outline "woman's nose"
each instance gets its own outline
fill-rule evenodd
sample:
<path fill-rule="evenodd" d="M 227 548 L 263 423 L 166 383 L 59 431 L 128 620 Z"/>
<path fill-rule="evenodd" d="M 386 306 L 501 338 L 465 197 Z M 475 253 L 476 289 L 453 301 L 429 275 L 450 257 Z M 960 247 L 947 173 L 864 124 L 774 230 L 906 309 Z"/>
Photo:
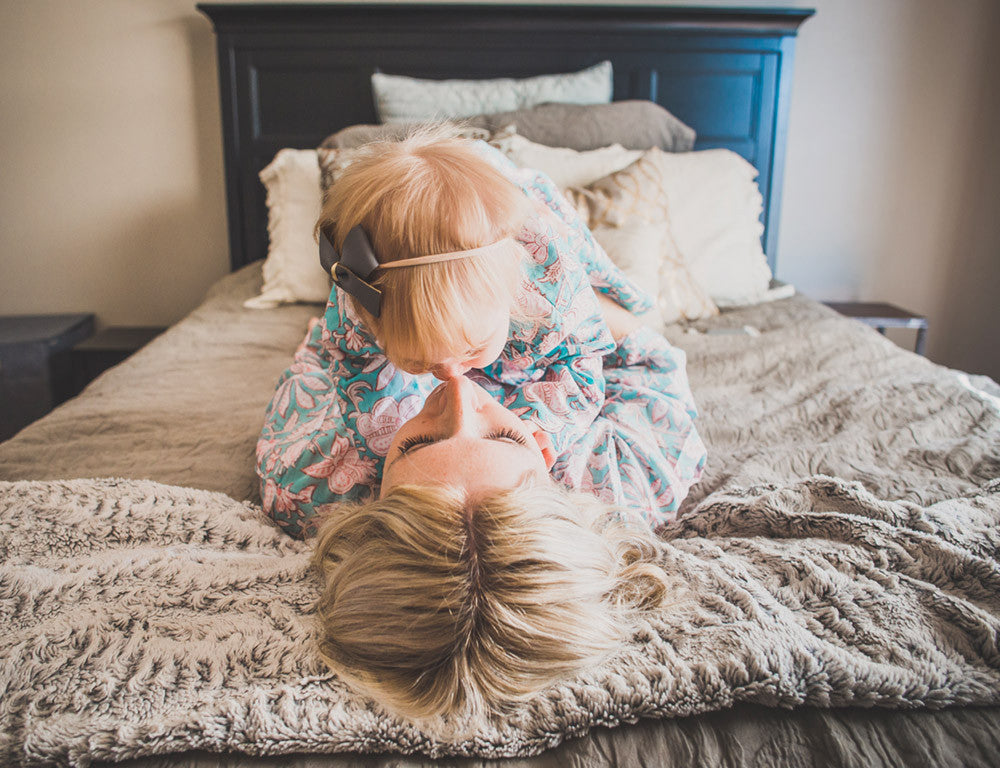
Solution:
<path fill-rule="evenodd" d="M 476 402 L 475 389 L 471 381 L 464 376 L 460 375 L 446 380 L 442 408 L 442 416 L 449 435 L 455 434 L 466 428 L 476 413 Z"/>

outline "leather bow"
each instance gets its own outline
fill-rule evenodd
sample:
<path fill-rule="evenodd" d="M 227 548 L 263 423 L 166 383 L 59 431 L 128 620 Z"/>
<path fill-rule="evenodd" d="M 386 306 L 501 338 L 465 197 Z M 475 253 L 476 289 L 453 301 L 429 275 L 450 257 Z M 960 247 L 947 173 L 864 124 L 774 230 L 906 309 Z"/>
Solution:
<path fill-rule="evenodd" d="M 379 263 L 366 233 L 359 224 L 351 229 L 345 238 L 341 252 L 338 254 L 334 246 L 325 233 L 320 229 L 320 259 L 323 266 L 331 275 L 335 283 L 347 293 L 355 298 L 374 318 L 380 316 L 382 294 L 380 290 L 371 285 L 369 281 Z"/>

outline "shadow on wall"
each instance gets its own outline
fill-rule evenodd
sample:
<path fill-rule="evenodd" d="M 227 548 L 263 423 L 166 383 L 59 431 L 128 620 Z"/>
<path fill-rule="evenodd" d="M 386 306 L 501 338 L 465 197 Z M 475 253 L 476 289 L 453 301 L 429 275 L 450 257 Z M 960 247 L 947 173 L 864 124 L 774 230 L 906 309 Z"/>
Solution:
<path fill-rule="evenodd" d="M 180 193 L 157 196 L 154 205 L 136 207 L 128 218 L 117 218 L 101 229 L 107 240 L 101 244 L 104 274 L 109 276 L 96 303 L 101 307 L 114 307 L 114 314 L 101 310 L 101 320 L 105 323 L 173 324 L 197 306 L 210 287 L 229 270 L 229 262 L 215 42 L 210 22 L 192 9 L 154 23 L 166 34 L 182 39 L 187 58 L 177 64 L 188 68 L 187 81 L 181 83 L 190 101 L 184 108 L 184 130 L 189 132 L 190 156 L 176 158 L 194 177 L 194 184 L 184 183 Z"/>
<path fill-rule="evenodd" d="M 214 282 L 228 272 L 228 260 L 225 242 L 204 227 L 205 211 L 197 196 L 159 197 L 156 204 L 127 218 L 120 218 L 104 229 L 102 270 L 115 277 L 96 289 L 105 295 L 94 295 L 99 307 L 114 306 L 117 314 L 126 321 L 99 311 L 101 325 L 122 323 L 142 325 L 173 324 L 194 309 Z M 209 245 L 217 240 L 218 246 Z"/>
<path fill-rule="evenodd" d="M 215 42 L 211 24 L 192 8 L 160 23 L 183 40 L 186 51 L 189 83 L 186 88 L 191 102 L 188 109 L 193 157 L 185 158 L 195 175 L 197 185 L 186 190 L 183 198 L 159 200 L 155 208 L 133 222 L 119 222 L 114 229 L 116 242 L 110 245 L 110 253 L 134 263 L 108 265 L 122 275 L 133 274 L 140 284 L 155 285 L 168 281 L 170 286 L 154 294 L 130 297 L 136 305 L 128 306 L 121 296 L 111 298 L 133 317 L 165 317 L 172 324 L 196 307 L 211 285 L 229 271 L 229 262 Z M 184 297 L 184 306 L 178 305 L 178 297 Z"/>
<path fill-rule="evenodd" d="M 225 214 L 224 168 L 222 152 L 222 134 L 215 38 L 210 22 L 201 14 L 192 9 L 192 13 L 177 20 L 183 29 L 189 52 L 191 83 L 190 91 L 193 95 L 193 102 L 196 157 L 199 179 L 199 197 L 203 205 L 219 215 L 219 229 L 227 244 Z"/>
<path fill-rule="evenodd" d="M 929 341 L 934 344 L 934 359 L 944 365 L 987 375 L 1000 382 L 1000 342 L 997 337 L 1000 324 L 1000 218 L 997 203 L 1000 198 L 1000 145 L 995 141 L 1000 132 L 1000 99 L 997 94 L 995 73 L 1000 70 L 1000 49 L 994 43 L 1000 33 L 1000 4 L 991 3 L 988 18 L 988 28 L 983 31 L 988 42 L 983 65 L 979 68 L 971 144 L 965 151 L 964 183 L 950 241 L 951 265 L 941 286 L 942 310 L 937 326 L 930 329 Z"/>

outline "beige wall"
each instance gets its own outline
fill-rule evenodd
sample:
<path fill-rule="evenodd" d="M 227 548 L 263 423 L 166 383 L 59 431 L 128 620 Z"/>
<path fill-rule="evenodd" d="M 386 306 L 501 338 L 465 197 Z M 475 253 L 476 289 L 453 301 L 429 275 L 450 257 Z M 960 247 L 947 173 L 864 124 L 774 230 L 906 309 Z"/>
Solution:
<path fill-rule="evenodd" d="M 4 182 L 0 188 L 0 314 L 94 310 L 103 324 L 169 324 L 195 306 L 208 286 L 228 269 L 214 40 L 209 22 L 194 10 L 192 0 L 3 0 L 0 4 L 0 143 Z M 779 252 L 779 275 L 816 298 L 890 300 L 930 316 L 929 354 L 938 362 L 1000 377 L 1000 346 L 994 340 L 1000 285 L 1000 153 L 993 138 L 1000 132 L 1000 109 L 990 74 L 1000 63 L 992 43 L 1000 32 L 1000 5 L 991 0 L 823 0 L 814 3 L 787 1 L 741 3 L 816 7 L 818 12 L 801 30 L 796 63 Z"/>

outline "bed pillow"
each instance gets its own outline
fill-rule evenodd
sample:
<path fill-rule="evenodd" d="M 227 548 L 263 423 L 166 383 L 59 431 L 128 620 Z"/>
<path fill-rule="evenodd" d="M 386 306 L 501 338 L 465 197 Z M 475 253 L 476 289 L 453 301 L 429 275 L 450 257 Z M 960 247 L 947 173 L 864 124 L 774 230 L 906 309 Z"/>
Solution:
<path fill-rule="evenodd" d="M 321 208 L 320 170 L 317 150 L 282 149 L 259 175 L 265 187 L 268 212 L 269 249 L 262 268 L 263 284 L 260 295 L 247 300 L 243 306 L 254 308 L 269 308 L 285 303 L 304 302 L 325 303 L 329 296 L 331 280 L 320 264 L 314 230 Z"/>
<path fill-rule="evenodd" d="M 505 126 L 515 124 L 518 134 L 534 142 L 554 147 L 562 147 L 583 151 L 619 144 L 627 149 L 640 150 L 657 147 L 667 152 L 686 152 L 692 150 L 695 142 L 695 132 L 667 110 L 651 101 L 631 100 L 593 105 L 545 104 L 517 111 L 478 115 L 461 121 L 467 126 L 480 129 L 487 135 L 500 131 Z M 410 125 L 353 125 L 330 135 L 320 147 L 327 148 L 353 148 L 378 139 L 399 140 L 406 132 Z"/>
<path fill-rule="evenodd" d="M 326 192 L 358 154 L 358 148 L 348 149 L 322 149 L 317 150 L 320 173 L 320 194 L 321 200 L 325 198 Z"/>
<path fill-rule="evenodd" d="M 515 125 L 518 133 L 532 141 L 550 146 L 571 148 L 580 151 L 595 149 L 617 143 L 628 149 L 641 150 L 656 147 L 666 152 L 687 152 L 693 149 L 696 136 L 695 131 L 663 107 L 651 101 L 641 100 L 629 100 L 585 106 L 569 104 L 545 104 L 526 110 L 479 116 L 471 120 L 469 124 L 495 132 L 510 124 Z"/>
<path fill-rule="evenodd" d="M 595 238 L 613 260 L 631 279 L 655 293 L 659 318 L 663 324 L 705 318 L 719 313 L 717 306 L 693 277 L 685 256 L 678 246 L 674 235 L 670 204 L 661 172 L 652 149 L 626 168 L 594 182 L 586 187 L 566 188 L 565 193 L 587 222 Z"/>
<path fill-rule="evenodd" d="M 609 103 L 614 87 L 611 61 L 604 62 L 574 73 L 539 76 L 521 79 L 505 78 L 477 80 L 448 79 L 444 80 L 421 79 L 375 72 L 371 79 L 374 99 L 379 119 L 382 123 L 398 123 L 468 117 L 480 114 L 514 110 L 549 102 L 584 104 Z"/>
<path fill-rule="evenodd" d="M 578 151 L 570 148 L 552 147 L 536 143 L 517 133 L 514 126 L 508 126 L 490 137 L 489 143 L 499 149 L 518 166 L 531 168 L 544 172 L 560 188 L 585 186 L 599 179 L 629 166 L 641 156 L 642 152 L 638 150 L 627 150 L 618 143 L 588 151 Z"/>
<path fill-rule="evenodd" d="M 635 283 L 648 289 L 656 298 L 655 311 L 643 318 L 658 330 L 670 323 L 697 320 L 717 315 L 719 311 L 716 305 L 694 280 L 683 256 L 678 249 L 666 223 L 633 222 L 623 227 L 595 227 L 592 231 L 594 237 L 611 259 Z"/>
<path fill-rule="evenodd" d="M 757 170 L 736 153 L 721 149 L 671 155 L 652 148 L 630 167 L 581 189 L 567 189 L 567 194 L 593 228 L 626 226 L 631 220 L 656 221 L 656 211 L 663 210 L 673 243 L 695 283 L 720 307 L 753 304 L 767 299 L 771 273 L 760 243 L 762 198 L 755 181 Z"/>

